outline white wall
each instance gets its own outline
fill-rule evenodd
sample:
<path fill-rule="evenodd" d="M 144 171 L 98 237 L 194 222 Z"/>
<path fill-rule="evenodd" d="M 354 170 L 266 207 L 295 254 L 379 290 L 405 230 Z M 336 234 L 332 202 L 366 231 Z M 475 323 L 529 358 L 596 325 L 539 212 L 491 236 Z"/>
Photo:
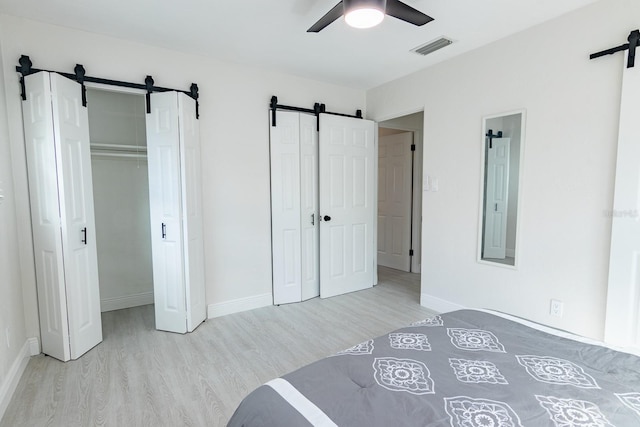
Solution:
<path fill-rule="evenodd" d="M 92 167 L 96 228 L 100 289 L 101 311 L 107 311 L 153 303 L 153 289 L 150 224 L 149 216 L 148 173 L 146 159 L 117 158 L 92 156 Z"/>
<path fill-rule="evenodd" d="M 6 105 L 4 101 L 4 87 L 0 84 L 0 419 L 4 412 L 19 378 L 26 363 L 26 335 L 23 311 L 23 297 L 21 283 L 20 263 L 18 256 L 18 244 L 16 208 L 13 185 L 11 155 L 7 127 Z M 0 82 L 3 78 L 4 72 L 0 56 Z"/>
<path fill-rule="evenodd" d="M 611 221 L 603 213 L 612 203 L 623 54 L 589 61 L 588 54 L 624 43 L 630 31 L 638 27 L 640 4 L 637 0 L 603 0 L 592 5 L 441 64 L 367 91 L 367 117 L 378 120 L 425 108 L 425 175 L 439 178 L 439 192 L 424 192 L 423 211 L 423 251 L 422 302 L 428 306 L 446 308 L 461 306 L 494 308 L 596 338 L 603 337 Z M 519 268 L 515 270 L 476 263 L 480 205 L 482 116 L 526 108 L 526 132 L 524 136 L 523 189 L 521 194 Z M 554 318 L 548 314 L 551 297 L 565 301 L 564 318 Z"/>
<path fill-rule="evenodd" d="M 207 292 L 207 302 L 215 313 L 271 303 L 270 207 L 268 140 L 268 106 L 271 95 L 278 95 L 280 103 L 311 108 L 314 102 L 325 102 L 327 110 L 352 113 L 363 106 L 365 98 L 363 91 L 318 82 L 294 76 L 224 63 L 208 58 L 153 47 L 8 16 L 0 16 L 10 136 L 12 150 L 19 219 L 18 229 L 22 270 L 25 289 L 25 306 L 28 336 L 38 336 L 36 297 L 28 210 L 27 186 L 19 95 L 15 66 L 21 54 L 30 55 L 35 67 L 71 72 L 76 63 L 84 64 L 87 75 L 143 83 L 146 74 L 152 75 L 156 85 L 188 89 L 192 82 L 198 83 L 200 91 L 200 118 L 203 176 L 203 198 Z"/>

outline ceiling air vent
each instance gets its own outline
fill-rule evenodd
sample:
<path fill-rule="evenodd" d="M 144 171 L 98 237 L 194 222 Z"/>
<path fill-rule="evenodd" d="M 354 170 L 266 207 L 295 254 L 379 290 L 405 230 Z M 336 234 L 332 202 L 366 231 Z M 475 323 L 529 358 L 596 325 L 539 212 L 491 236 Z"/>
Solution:
<path fill-rule="evenodd" d="M 452 43 L 452 40 L 443 37 L 436 40 L 422 45 L 415 48 L 411 50 L 411 51 L 424 56 L 436 51 L 449 45 Z"/>

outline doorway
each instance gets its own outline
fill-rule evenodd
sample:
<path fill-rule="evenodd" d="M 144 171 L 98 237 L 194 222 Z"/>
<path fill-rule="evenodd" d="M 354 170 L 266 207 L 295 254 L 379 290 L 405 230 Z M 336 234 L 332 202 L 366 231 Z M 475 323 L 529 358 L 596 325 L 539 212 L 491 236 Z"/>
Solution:
<path fill-rule="evenodd" d="M 378 265 L 414 273 L 421 273 L 421 233 L 422 199 L 421 185 L 422 179 L 422 148 L 424 112 L 415 113 L 379 122 L 378 127 L 379 148 L 378 153 Z"/>
<path fill-rule="evenodd" d="M 144 94 L 89 88 L 87 92 L 89 127 L 95 215 L 101 312 L 116 310 L 154 303 L 149 203 L 149 191 Z"/>

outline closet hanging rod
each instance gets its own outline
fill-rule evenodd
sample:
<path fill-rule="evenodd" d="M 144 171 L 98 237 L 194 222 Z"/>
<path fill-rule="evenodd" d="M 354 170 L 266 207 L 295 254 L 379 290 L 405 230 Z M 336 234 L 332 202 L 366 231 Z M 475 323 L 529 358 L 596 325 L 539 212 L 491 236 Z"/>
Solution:
<path fill-rule="evenodd" d="M 322 103 L 315 103 L 313 109 L 278 104 L 278 100 L 277 96 L 272 96 L 270 103 L 270 108 L 272 112 L 272 119 L 271 123 L 272 127 L 276 127 L 276 110 L 282 110 L 293 111 L 309 113 L 316 115 L 318 123 L 317 127 L 319 132 L 319 114 L 321 113 L 334 115 L 339 116 L 356 118 L 363 119 L 362 110 L 356 110 L 356 114 L 354 115 L 345 114 L 326 111 L 326 106 Z"/>
<path fill-rule="evenodd" d="M 147 113 L 150 113 L 150 94 L 154 92 L 160 92 L 175 91 L 183 93 L 195 100 L 196 104 L 196 118 L 199 119 L 199 91 L 197 83 L 192 83 L 189 91 L 155 86 L 152 76 L 146 76 L 144 84 L 136 83 L 86 76 L 84 66 L 77 63 L 74 69 L 74 74 L 70 73 L 38 69 L 32 67 L 33 64 L 28 55 L 22 55 L 18 61 L 20 65 L 16 67 L 16 71 L 21 74 L 20 80 L 22 100 L 26 100 L 26 91 L 24 81 L 24 77 L 41 71 L 54 72 L 77 82 L 81 84 L 83 89 L 82 96 L 83 106 L 86 106 L 86 89 L 85 82 L 97 83 L 102 84 L 144 90 L 146 91 Z"/>
<path fill-rule="evenodd" d="M 113 157 L 130 158 L 147 159 L 147 154 L 145 153 L 128 153 L 108 152 L 92 151 L 90 156 L 105 157 Z"/>
<path fill-rule="evenodd" d="M 94 143 L 90 143 L 90 148 L 93 149 L 115 151 L 141 151 L 147 152 L 147 146 L 130 145 L 116 144 Z"/>

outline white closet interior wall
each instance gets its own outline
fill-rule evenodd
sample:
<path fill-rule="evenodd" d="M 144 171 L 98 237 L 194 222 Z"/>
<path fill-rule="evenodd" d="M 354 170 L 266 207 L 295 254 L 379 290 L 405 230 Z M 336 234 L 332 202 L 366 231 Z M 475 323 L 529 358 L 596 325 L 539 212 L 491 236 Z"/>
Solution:
<path fill-rule="evenodd" d="M 88 89 L 87 93 L 92 159 L 93 182 L 101 304 L 101 312 L 153 303 L 153 291 L 151 245 L 149 218 L 148 169 L 146 157 L 145 101 L 144 95 Z"/>

